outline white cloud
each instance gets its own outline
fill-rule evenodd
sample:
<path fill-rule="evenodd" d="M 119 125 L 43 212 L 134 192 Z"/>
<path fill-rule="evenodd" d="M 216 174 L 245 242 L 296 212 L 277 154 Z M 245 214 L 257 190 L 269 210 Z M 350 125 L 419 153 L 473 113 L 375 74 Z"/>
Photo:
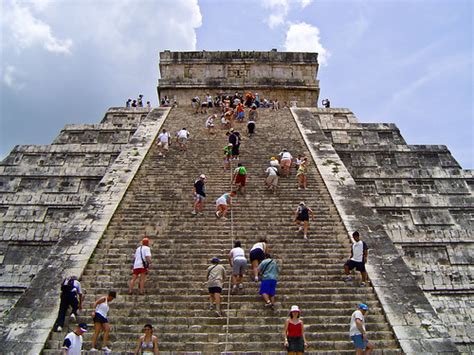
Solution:
<path fill-rule="evenodd" d="M 318 60 L 321 65 L 326 65 L 330 55 L 329 51 L 324 48 L 320 42 L 319 29 L 316 27 L 306 23 L 299 23 L 295 24 L 291 24 L 287 32 L 284 46 L 286 51 L 305 52 L 318 52 Z"/>
<path fill-rule="evenodd" d="M 3 84 L 12 89 L 17 90 L 21 90 L 24 86 L 24 84 L 19 81 L 19 76 L 20 78 L 23 74 L 23 73 L 17 69 L 17 68 L 11 65 L 7 65 L 3 71 L 2 80 Z"/>
<path fill-rule="evenodd" d="M 2 17 L 4 24 L 12 35 L 12 42 L 18 50 L 40 45 L 49 52 L 64 54 L 71 54 L 72 43 L 71 39 L 62 40 L 55 37 L 52 32 L 51 28 L 48 24 L 33 16 L 30 8 L 21 5 L 14 1 L 8 6 L 4 6 L 3 9 L 4 12 Z M 47 1 L 35 1 L 27 4 L 43 9 L 47 6 Z"/>
<path fill-rule="evenodd" d="M 270 12 L 266 21 L 270 28 L 273 29 L 281 25 L 285 24 L 287 16 L 289 12 L 291 7 L 295 5 L 300 5 L 301 8 L 304 8 L 311 4 L 313 0 L 263 0 L 262 6 Z"/>

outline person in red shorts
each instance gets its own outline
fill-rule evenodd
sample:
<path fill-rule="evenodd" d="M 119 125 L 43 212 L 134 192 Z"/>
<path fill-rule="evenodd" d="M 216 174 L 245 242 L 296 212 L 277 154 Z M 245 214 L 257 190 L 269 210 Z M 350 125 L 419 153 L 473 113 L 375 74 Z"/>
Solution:
<path fill-rule="evenodd" d="M 247 177 L 247 171 L 245 167 L 244 167 L 242 163 L 238 163 L 238 165 L 236 169 L 234 169 L 233 176 L 233 183 L 235 186 L 235 190 L 236 192 L 240 191 L 243 194 L 245 194 L 246 183 Z"/>
<path fill-rule="evenodd" d="M 141 244 L 136 250 L 134 256 L 134 262 L 133 269 L 132 278 L 129 285 L 129 294 L 132 294 L 135 284 L 137 278 L 139 278 L 139 290 L 140 294 L 144 294 L 145 290 L 145 286 L 146 276 L 148 272 L 148 269 L 151 264 L 151 250 L 149 246 L 150 242 L 149 238 L 146 237 L 142 239 Z"/>

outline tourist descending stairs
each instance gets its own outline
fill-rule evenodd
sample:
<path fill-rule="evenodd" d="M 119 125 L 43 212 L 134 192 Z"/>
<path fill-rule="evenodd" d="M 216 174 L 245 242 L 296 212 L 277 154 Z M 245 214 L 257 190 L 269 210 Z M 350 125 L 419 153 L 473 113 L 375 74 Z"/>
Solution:
<path fill-rule="evenodd" d="M 243 138 L 240 159 L 248 171 L 247 194 L 234 199 L 231 218 L 225 221 L 215 218 L 215 201 L 222 193 L 230 191 L 230 172 L 222 169 L 223 148 L 227 143 L 225 132 L 216 125 L 216 135 L 209 135 L 205 127 L 206 114 L 192 114 L 191 108 L 173 108 L 163 126 L 173 135 L 185 126 L 190 133 L 187 152 L 180 151 L 174 138 L 166 158 L 160 157 L 156 143 L 149 152 L 93 255 L 81 279 L 82 287 L 87 291 L 86 308 L 77 321 L 90 323 L 91 302 L 111 290 L 117 290 L 117 298 L 111 303 L 109 317 L 111 324 L 110 348 L 115 352 L 132 352 L 145 324 L 150 322 L 154 327 L 161 353 L 200 352 L 204 354 L 216 354 L 224 351 L 278 353 L 284 351 L 282 334 L 284 322 L 292 305 L 298 305 L 302 312 L 310 353 L 320 352 L 338 354 L 355 352 L 349 336 L 350 316 L 360 301 L 370 306 L 366 324 L 370 340 L 377 349 L 374 353 L 384 354 L 401 353 L 372 287 L 359 287 L 359 279 L 350 283 L 344 282 L 343 265 L 350 253 L 349 232 L 344 227 L 313 161 L 309 160 L 307 190 L 298 190 L 294 167 L 289 178 L 281 178 L 277 192 L 273 194 L 264 187 L 265 170 L 271 158 L 285 148 L 295 156 L 300 153 L 310 156 L 289 110 L 259 109 L 255 135 L 248 139 L 245 123 L 234 123 Z M 248 250 L 262 237 L 267 237 L 273 256 L 280 264 L 280 277 L 277 289 L 277 306 L 275 310 L 266 309 L 258 293 L 259 284 L 254 282 L 250 267 L 244 279 L 244 290 L 228 297 L 228 283 L 222 294 L 223 317 L 218 317 L 208 307 L 206 280 L 206 268 L 213 257 L 221 258 L 229 276 L 232 272 L 225 260 L 234 240 L 240 240 L 248 258 Z M 154 262 L 148 275 L 145 295 L 127 294 L 132 264 L 132 254 L 145 234 L 150 237 Z M 206 175 L 207 196 L 203 215 L 191 215 L 193 202 L 192 185 L 201 173 Z M 294 211 L 302 200 L 314 211 L 315 217 L 311 222 L 307 241 L 293 223 Z M 62 333 L 52 333 L 47 349 L 59 349 L 66 330 Z M 91 331 L 84 335 L 84 350 L 91 349 Z"/>

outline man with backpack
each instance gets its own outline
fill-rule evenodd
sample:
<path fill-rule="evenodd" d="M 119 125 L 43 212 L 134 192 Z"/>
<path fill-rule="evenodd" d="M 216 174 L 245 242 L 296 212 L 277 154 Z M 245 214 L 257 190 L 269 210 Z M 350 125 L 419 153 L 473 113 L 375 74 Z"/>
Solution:
<path fill-rule="evenodd" d="M 145 285 L 146 277 L 147 273 L 152 261 L 151 258 L 151 250 L 149 246 L 150 242 L 149 238 L 146 237 L 142 239 L 141 244 L 136 250 L 134 256 L 134 260 L 132 276 L 129 287 L 129 294 L 132 294 L 135 284 L 137 278 L 139 277 L 139 291 L 142 296 L 145 292 Z"/>
<path fill-rule="evenodd" d="M 64 324 L 66 313 L 69 307 L 71 307 L 71 311 L 70 320 L 75 321 L 77 316 L 78 310 L 82 310 L 82 305 L 84 298 L 81 288 L 80 282 L 78 281 L 76 276 L 69 276 L 62 280 L 61 287 L 60 306 L 58 315 L 53 329 L 58 332 L 61 332 Z"/>
<path fill-rule="evenodd" d="M 242 163 L 238 163 L 238 167 L 234 169 L 233 176 L 233 184 L 234 184 L 236 188 L 235 190 L 236 192 L 240 191 L 243 196 L 245 194 L 245 190 L 247 177 L 247 170 L 243 165 Z"/>

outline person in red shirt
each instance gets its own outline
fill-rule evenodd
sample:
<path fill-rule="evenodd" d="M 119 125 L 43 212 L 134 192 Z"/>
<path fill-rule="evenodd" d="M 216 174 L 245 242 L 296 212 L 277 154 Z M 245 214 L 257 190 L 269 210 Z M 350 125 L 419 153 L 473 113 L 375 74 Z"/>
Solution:
<path fill-rule="evenodd" d="M 299 354 L 303 354 L 305 349 L 305 348 L 309 347 L 305 337 L 304 330 L 303 321 L 299 318 L 301 313 L 299 308 L 297 305 L 293 305 L 290 310 L 289 314 L 289 318 L 285 321 L 285 325 L 283 333 L 284 339 L 284 346 L 287 348 L 288 354 L 298 355 Z"/>

